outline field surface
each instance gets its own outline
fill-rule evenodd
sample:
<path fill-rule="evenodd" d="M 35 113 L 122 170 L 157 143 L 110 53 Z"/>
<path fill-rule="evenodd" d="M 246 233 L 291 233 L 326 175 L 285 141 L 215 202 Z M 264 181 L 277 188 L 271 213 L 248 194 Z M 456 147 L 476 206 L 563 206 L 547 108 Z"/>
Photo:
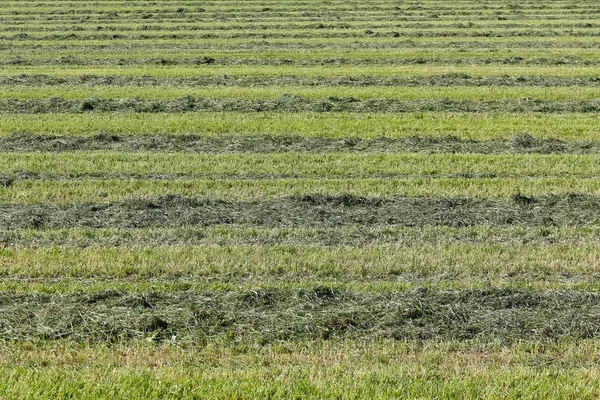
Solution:
<path fill-rule="evenodd" d="M 151 399 L 329 399 L 388 398 L 597 399 L 600 393 L 600 1 L 392 0 L 159 0 L 4 0 L 0 14 L 0 399 Z"/>

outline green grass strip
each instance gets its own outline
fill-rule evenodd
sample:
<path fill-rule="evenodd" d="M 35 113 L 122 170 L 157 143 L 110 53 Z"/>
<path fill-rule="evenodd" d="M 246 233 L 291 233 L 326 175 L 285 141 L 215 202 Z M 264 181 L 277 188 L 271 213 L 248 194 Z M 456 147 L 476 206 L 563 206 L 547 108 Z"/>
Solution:
<path fill-rule="evenodd" d="M 473 47 L 466 49 L 458 49 L 451 47 L 428 46 L 424 47 L 410 47 L 376 48 L 354 48 L 347 44 L 339 44 L 332 39 L 332 43 L 326 46 L 311 49 L 290 47 L 278 48 L 264 44 L 261 48 L 256 44 L 247 48 L 223 46 L 219 51 L 209 46 L 201 47 L 201 44 L 193 44 L 174 46 L 166 53 L 163 44 L 133 46 L 128 52 L 122 44 L 110 46 L 75 46 L 69 49 L 56 45 L 34 47 L 19 43 L 4 49 L 0 47 L 0 59 L 3 64 L 11 63 L 25 65 L 30 61 L 37 62 L 44 60 L 58 63 L 70 60 L 76 60 L 80 63 L 98 60 L 107 63 L 114 63 L 118 60 L 134 64 L 146 61 L 158 64 L 160 60 L 199 60 L 203 57 L 211 57 L 217 62 L 221 63 L 227 60 L 245 59 L 258 60 L 288 60 L 321 61 L 326 64 L 339 59 L 339 63 L 375 60 L 395 60 L 399 62 L 403 59 L 436 60 L 446 60 L 450 63 L 470 59 L 484 63 L 495 60 L 515 63 L 524 62 L 543 64 L 561 56 L 563 62 L 592 61 L 598 57 L 599 48 L 557 48 L 550 46 L 538 48 L 496 45 L 494 49 Z M 204 51 L 190 54 L 190 50 L 195 49 Z M 344 47 L 344 53 L 339 53 L 340 46 Z M 89 55 L 93 49 L 93 58 Z"/>
<path fill-rule="evenodd" d="M 580 193 L 600 195 L 600 181 L 595 178 L 528 178 L 521 178 L 366 178 L 338 179 L 311 178 L 303 179 L 265 179 L 251 180 L 205 179 L 177 180 L 113 179 L 67 180 L 26 180 L 13 182 L 10 187 L 0 187 L 0 202 L 15 204 L 38 204 L 42 203 L 71 204 L 88 202 L 99 203 L 146 198 L 150 199 L 168 195 L 173 195 L 242 201 L 252 201 L 282 198 L 290 196 L 299 196 L 307 193 L 334 196 L 347 194 L 366 197 L 389 198 L 400 196 L 435 197 L 472 197 L 497 199 L 506 198 L 519 193 L 528 196 L 537 196 L 550 193 L 559 194 Z"/>
<path fill-rule="evenodd" d="M 472 398 L 503 399 L 562 399 L 574 397 L 585 400 L 597 398 L 600 393 L 600 372 L 595 358 L 600 351 L 597 341 L 584 340 L 573 343 L 543 344 L 521 343 L 505 346 L 494 344 L 445 342 L 422 344 L 418 342 L 344 340 L 245 346 L 223 341 L 210 342 L 203 346 L 157 345 L 143 341 L 120 345 L 24 344 L 6 345 L 1 350 L 2 358 L 0 394 L 6 398 L 21 399 L 40 397 L 61 398 L 75 395 L 99 399 L 122 397 L 137 399 L 159 397 L 167 399 L 198 398 L 228 399 L 235 398 L 259 398 L 286 399 L 292 397 L 307 399 L 361 398 L 388 399 L 436 398 L 441 399 Z"/>
<path fill-rule="evenodd" d="M 0 275 L 24 278 L 57 277 L 73 277 L 82 278 L 105 277 L 115 278 L 133 276 L 150 278 L 167 277 L 248 277 L 261 274 L 267 280 L 271 277 L 295 276 L 299 277 L 355 279 L 368 277 L 393 279 L 398 276 L 412 279 L 443 277 L 456 280 L 473 277 L 492 279 L 505 276 L 527 275 L 532 279 L 550 279 L 568 275 L 592 276 L 599 279 L 600 251 L 597 245 L 524 245 L 518 246 L 457 244 L 452 245 L 393 246 L 337 247 L 307 246 L 166 246 L 134 249 L 94 247 L 80 249 L 64 247 L 53 247 L 4 249 L 0 253 Z"/>
<path fill-rule="evenodd" d="M 7 135 L 20 131 L 49 134 L 72 135 L 91 135 L 101 133 L 133 134 L 142 133 L 199 134 L 210 136 L 229 135 L 298 135 L 306 137 L 352 137 L 369 138 L 381 136 L 386 137 L 404 137 L 417 135 L 438 137 L 450 135 L 481 140 L 488 139 L 508 139 L 520 132 L 527 132 L 536 137 L 546 138 L 553 137 L 565 140 L 598 140 L 598 116 L 594 114 L 490 113 L 432 113 L 396 114 L 364 114 L 342 113 L 337 114 L 301 113 L 258 113 L 254 114 L 226 113 L 148 114 L 104 114 L 100 113 L 80 115 L 64 114 L 29 115 L 23 114 L 5 114 L 0 117 L 0 134 Z"/>
<path fill-rule="evenodd" d="M 474 76 L 518 75 L 529 76 L 541 76 L 545 75 L 571 77 L 576 76 L 597 76 L 597 67 L 585 67 L 535 66 L 529 67 L 506 65 L 508 66 L 423 66 L 419 65 L 407 66 L 311 66 L 307 67 L 289 66 L 233 66 L 198 65 L 193 67 L 187 66 L 166 67 L 154 66 L 135 67 L 131 66 L 118 67 L 58 66 L 30 67 L 24 66 L 12 67 L 1 67 L 0 72 L 4 75 L 33 74 L 44 74 L 54 76 L 63 76 L 89 74 L 106 75 L 169 77 L 191 77 L 199 75 L 223 75 L 264 76 L 285 75 L 308 76 L 329 76 L 364 75 L 381 77 L 385 76 L 406 75 L 417 76 L 456 73 L 462 73 Z"/>
<path fill-rule="evenodd" d="M 343 31 L 328 37 L 281 37 L 275 34 L 267 39 L 270 44 L 290 46 L 301 44 L 328 45 L 333 42 L 350 44 L 351 43 L 375 45 L 376 44 L 396 44 L 401 41 L 412 40 L 414 46 L 439 46 L 445 44 L 467 43 L 476 41 L 491 44 L 500 43 L 517 47 L 532 41 L 554 43 L 560 45 L 575 43 L 597 43 L 596 37 L 590 32 L 582 31 L 577 35 L 570 35 L 552 36 L 551 31 L 541 35 L 522 35 L 526 32 L 514 32 L 512 36 L 503 36 L 501 31 L 497 37 L 473 36 L 460 36 L 419 38 L 417 34 L 412 37 L 404 39 L 393 37 L 392 33 L 388 32 L 378 35 L 357 34 L 346 37 Z M 215 47 L 236 45 L 242 47 L 246 44 L 252 44 L 263 40 L 260 34 L 248 37 L 223 37 L 219 38 L 199 37 L 182 36 L 175 38 L 169 34 L 164 34 L 160 37 L 144 39 L 140 36 L 134 40 L 128 37 L 114 38 L 112 34 L 95 37 L 97 38 L 71 40 L 67 37 L 42 39 L 38 40 L 15 40 L 15 35 L 6 35 L 5 40 L 0 42 L 9 45 L 34 46 L 109 46 L 133 43 L 137 45 L 151 46 L 157 44 L 175 46 L 201 43 Z M 578 17 L 574 16 L 574 21 L 581 21 Z M 480 18 L 479 14 L 470 18 Z"/>
<path fill-rule="evenodd" d="M 203 97 L 223 99 L 238 99 L 261 100 L 274 99 L 285 94 L 299 96 L 313 101 L 329 97 L 351 97 L 363 100 L 370 99 L 419 100 L 434 99 L 465 100 L 478 101 L 517 100 L 525 99 L 549 101 L 564 100 L 593 100 L 598 98 L 598 88 L 584 87 L 560 88 L 520 87 L 516 88 L 496 87 L 463 87 L 459 86 L 415 88 L 397 87 L 308 87 L 286 86 L 256 87 L 216 87 L 190 88 L 160 87 L 146 88 L 126 86 L 122 87 L 84 87 L 71 86 L 67 87 L 16 88 L 12 87 L 0 88 L 0 99 L 40 99 L 58 97 L 71 100 L 93 98 L 109 99 L 122 98 L 136 98 L 148 100 L 167 100 L 187 96 Z"/>
<path fill-rule="evenodd" d="M 222 178 L 232 177 L 243 178 L 305 177 L 324 178 L 397 177 L 441 177 L 452 175 L 467 177 L 505 176 L 510 177 L 568 177 L 593 178 L 600 173 L 597 157 L 593 155 L 555 155 L 521 154 L 516 155 L 387 153 L 298 153 L 255 154 L 249 153 L 215 154 L 164 153 L 142 152 L 134 153 L 76 151 L 59 153 L 3 153 L 0 159 L 0 173 L 8 175 L 29 174 L 52 177 L 103 176 L 176 176 Z"/>
<path fill-rule="evenodd" d="M 598 245 L 600 241 L 600 227 L 552 227 L 496 226 L 480 225 L 468 227 L 422 226 L 417 227 L 381 226 L 370 227 L 360 226 L 343 226 L 332 228 L 270 228 L 216 225 L 212 227 L 160 228 L 133 229 L 97 228 L 43 229 L 20 229 L 0 230 L 0 241 L 7 247 L 59 247 L 86 248 L 91 246 L 104 247 L 150 248 L 160 246 L 259 246 L 270 245 L 293 246 L 349 246 L 384 245 L 407 246 L 432 245 L 440 246 L 453 245 L 497 245 L 516 246 L 525 244 L 538 245 L 555 245 L 577 246 Z"/>
<path fill-rule="evenodd" d="M 548 291 L 553 290 L 586 291 L 600 291 L 600 278 L 590 275 L 564 275 L 542 276 L 523 273 L 504 276 L 484 276 L 445 275 L 426 277 L 416 277 L 412 275 L 398 275 L 383 278 L 365 277 L 360 278 L 299 276 L 295 275 L 280 275 L 276 277 L 260 275 L 241 277 L 222 276 L 166 277 L 151 278 L 133 276 L 112 278 L 99 277 L 87 278 L 63 276 L 59 278 L 37 278 L 4 277 L 0 283 L 0 291 L 15 294 L 37 293 L 52 294 L 92 294 L 104 291 L 115 291 L 137 293 L 157 292 L 170 293 L 182 291 L 205 292 L 223 292 L 240 291 L 308 289 L 325 286 L 337 291 L 348 291 L 358 293 L 369 293 L 388 294 L 416 290 L 440 290 L 449 291 L 472 290 L 483 290 L 491 286 L 508 290 Z"/>

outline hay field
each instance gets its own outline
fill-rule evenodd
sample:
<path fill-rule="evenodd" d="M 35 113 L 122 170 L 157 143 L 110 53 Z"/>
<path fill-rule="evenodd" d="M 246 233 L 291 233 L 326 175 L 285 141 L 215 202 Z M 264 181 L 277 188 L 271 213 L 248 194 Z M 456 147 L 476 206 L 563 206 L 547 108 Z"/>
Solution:
<path fill-rule="evenodd" d="M 385 399 L 390 398 L 597 399 L 600 393 L 600 2 L 428 0 L 155 0 L 5 0 L 0 13 L 0 398 L 187 399 Z"/>

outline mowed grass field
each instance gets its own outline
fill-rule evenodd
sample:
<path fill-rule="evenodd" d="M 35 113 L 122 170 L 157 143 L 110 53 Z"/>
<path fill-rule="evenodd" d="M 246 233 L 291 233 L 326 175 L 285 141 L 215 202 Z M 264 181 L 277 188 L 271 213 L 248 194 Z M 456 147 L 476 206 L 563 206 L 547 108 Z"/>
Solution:
<path fill-rule="evenodd" d="M 598 399 L 600 388 L 600 1 L 320 0 L 97 0 L 6 0 L 0 11 L 0 399 L 151 399 L 386 399 L 391 398 Z"/>

